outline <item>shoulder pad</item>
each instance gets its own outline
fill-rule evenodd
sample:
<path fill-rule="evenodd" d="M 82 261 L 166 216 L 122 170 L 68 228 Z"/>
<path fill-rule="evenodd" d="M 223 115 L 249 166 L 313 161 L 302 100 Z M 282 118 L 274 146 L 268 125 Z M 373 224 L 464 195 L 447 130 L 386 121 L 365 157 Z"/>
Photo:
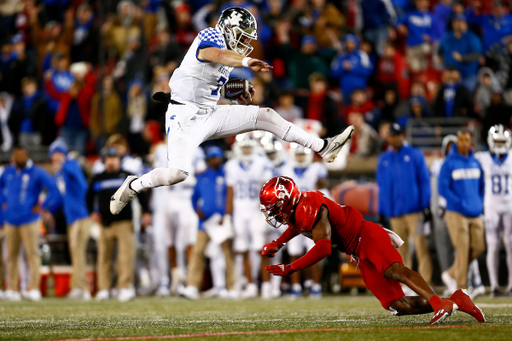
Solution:
<path fill-rule="evenodd" d="M 320 192 L 314 191 L 309 191 L 307 192 L 303 192 L 300 200 L 296 208 L 295 212 L 295 216 L 296 226 L 299 230 L 304 231 L 311 231 L 316 224 L 319 218 L 319 213 L 321 209 L 324 204 L 322 199 L 324 198 Z"/>

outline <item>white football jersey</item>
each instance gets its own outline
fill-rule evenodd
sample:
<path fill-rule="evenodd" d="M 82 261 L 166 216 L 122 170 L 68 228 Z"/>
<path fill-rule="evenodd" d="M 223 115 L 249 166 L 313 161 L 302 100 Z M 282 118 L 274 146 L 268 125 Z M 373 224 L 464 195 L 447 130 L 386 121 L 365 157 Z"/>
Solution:
<path fill-rule="evenodd" d="M 328 171 L 324 164 L 320 162 L 314 162 L 304 168 L 295 168 L 293 173 L 295 173 L 293 178 L 297 186 L 300 191 L 308 191 L 317 190 L 317 183 L 319 179 L 328 177 Z"/>
<path fill-rule="evenodd" d="M 295 176 L 295 172 L 290 162 L 284 161 L 278 166 L 274 166 L 274 169 L 273 176 L 286 176 L 292 178 L 293 180 Z"/>
<path fill-rule="evenodd" d="M 226 182 L 228 186 L 233 187 L 234 193 L 233 206 L 234 214 L 241 214 L 257 212 L 259 215 L 260 209 L 259 195 L 262 185 L 273 177 L 273 164 L 265 157 L 255 154 L 250 162 L 245 164 L 238 159 L 233 159 L 227 162 L 225 167 L 226 173 Z"/>
<path fill-rule="evenodd" d="M 480 163 L 484 173 L 485 185 L 484 206 L 485 212 L 497 212 L 499 213 L 510 212 L 512 208 L 512 157 L 509 152 L 500 163 L 494 154 L 493 156 L 490 152 L 479 152 L 474 155 Z"/>
<path fill-rule="evenodd" d="M 208 47 L 216 47 L 220 49 L 227 49 L 224 38 L 220 32 L 215 28 L 210 27 L 199 32 L 190 47 L 180 65 L 174 72 L 170 79 L 169 84 L 172 94 L 172 99 L 182 103 L 191 102 L 202 109 L 206 109 L 214 107 L 219 99 L 220 95 L 220 89 L 228 79 L 233 68 L 218 63 L 208 62 L 203 62 L 197 58 L 197 54 L 200 49 Z"/>

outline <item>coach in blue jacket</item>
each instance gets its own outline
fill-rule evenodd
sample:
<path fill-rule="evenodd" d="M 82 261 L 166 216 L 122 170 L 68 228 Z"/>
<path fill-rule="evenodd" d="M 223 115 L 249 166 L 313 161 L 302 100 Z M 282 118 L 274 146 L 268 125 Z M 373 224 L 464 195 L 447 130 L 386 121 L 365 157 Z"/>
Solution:
<path fill-rule="evenodd" d="M 400 125 L 395 122 L 390 128 L 388 142 L 390 146 L 389 150 L 381 154 L 378 160 L 376 176 L 379 189 L 379 214 L 388 217 L 392 228 L 404 241 L 404 245 L 398 249 L 406 266 L 413 266 L 408 245 L 409 236 L 413 237 L 419 267 L 418 271 L 430 285 L 432 274 L 432 264 L 428 248 L 426 232 L 423 228 L 423 220 L 429 215 L 430 197 L 431 193 L 430 184 L 430 174 L 423 153 L 417 148 L 410 146 L 405 140 L 405 136 Z"/>
<path fill-rule="evenodd" d="M 438 190 L 440 195 L 446 199 L 446 221 L 451 240 L 457 253 L 452 267 L 447 271 L 449 276 L 455 279 L 459 288 L 467 288 L 467 277 L 468 265 L 481 254 L 485 251 L 484 229 L 483 222 L 480 217 L 483 212 L 484 184 L 484 176 L 480 165 L 473 155 L 471 137 L 470 133 L 466 131 L 458 131 L 457 143 L 452 146 L 452 150 L 446 159 L 441 169 L 438 181 Z"/>
<path fill-rule="evenodd" d="M 89 214 L 86 203 L 86 195 L 88 187 L 87 181 L 79 163 L 67 157 L 67 146 L 65 142 L 62 138 L 58 138 L 49 146 L 49 154 L 55 174 L 55 179 L 59 190 L 63 198 L 63 210 L 67 226 L 67 231 L 69 248 L 73 270 L 71 285 L 71 291 L 67 297 L 71 299 L 81 299 L 90 300 L 90 294 L 87 287 L 85 271 L 86 271 L 86 248 L 89 236 L 90 227 L 92 222 L 89 218 Z"/>
<path fill-rule="evenodd" d="M 13 150 L 12 159 L 13 163 L 7 167 L 0 177 L 0 192 L 2 192 L 0 206 L 3 212 L 3 216 L 8 257 L 7 268 L 9 289 L 6 293 L 6 298 L 10 300 L 21 300 L 18 290 L 18 255 L 21 243 L 23 243 L 28 261 L 30 274 L 27 298 L 36 301 L 41 299 L 41 294 L 39 290 L 41 258 L 39 254 L 39 229 L 41 225 L 41 215 L 47 217 L 61 206 L 61 197 L 54 181 L 46 171 L 36 165 L 30 160 L 26 149 L 20 147 Z M 45 201 L 39 206 L 38 202 L 40 194 L 44 189 L 47 193 Z"/>

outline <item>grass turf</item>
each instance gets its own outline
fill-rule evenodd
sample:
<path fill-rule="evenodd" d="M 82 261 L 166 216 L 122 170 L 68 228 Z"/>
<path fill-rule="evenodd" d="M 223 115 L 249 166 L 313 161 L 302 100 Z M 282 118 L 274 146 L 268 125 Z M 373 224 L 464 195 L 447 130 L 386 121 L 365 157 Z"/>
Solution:
<path fill-rule="evenodd" d="M 455 328 L 428 328 L 428 322 L 432 315 L 395 317 L 385 311 L 374 297 L 369 296 L 327 296 L 318 301 L 305 299 L 294 301 L 283 299 L 268 301 L 259 300 L 237 301 L 210 300 L 190 301 L 178 298 L 139 298 L 129 303 L 120 303 L 114 300 L 103 302 L 75 302 L 62 299 L 46 299 L 40 302 L 0 302 L 0 340 L 49 340 L 53 339 L 172 335 L 181 334 L 302 329 L 355 328 L 352 330 L 210 336 L 207 340 L 354 340 L 392 340 L 396 341 L 439 340 L 443 337 L 452 340 L 512 340 L 512 298 L 490 299 L 484 297 L 477 300 L 489 320 L 484 324 L 477 324 L 469 315 L 459 312 L 441 326 L 455 326 Z M 203 337 L 197 337 L 186 340 L 198 340 Z M 408 329 L 392 329 L 403 326 Z M 426 329 L 411 329 L 418 327 Z"/>

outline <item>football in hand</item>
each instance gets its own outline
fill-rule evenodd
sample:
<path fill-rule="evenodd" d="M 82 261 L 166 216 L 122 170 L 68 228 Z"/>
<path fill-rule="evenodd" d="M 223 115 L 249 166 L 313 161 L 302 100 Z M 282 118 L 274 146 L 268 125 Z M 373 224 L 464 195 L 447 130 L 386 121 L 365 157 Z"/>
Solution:
<path fill-rule="evenodd" d="M 254 86 L 247 80 L 239 77 L 235 77 L 228 80 L 221 89 L 220 96 L 228 100 L 235 100 L 245 96 L 246 92 L 253 94 L 254 92 Z"/>

